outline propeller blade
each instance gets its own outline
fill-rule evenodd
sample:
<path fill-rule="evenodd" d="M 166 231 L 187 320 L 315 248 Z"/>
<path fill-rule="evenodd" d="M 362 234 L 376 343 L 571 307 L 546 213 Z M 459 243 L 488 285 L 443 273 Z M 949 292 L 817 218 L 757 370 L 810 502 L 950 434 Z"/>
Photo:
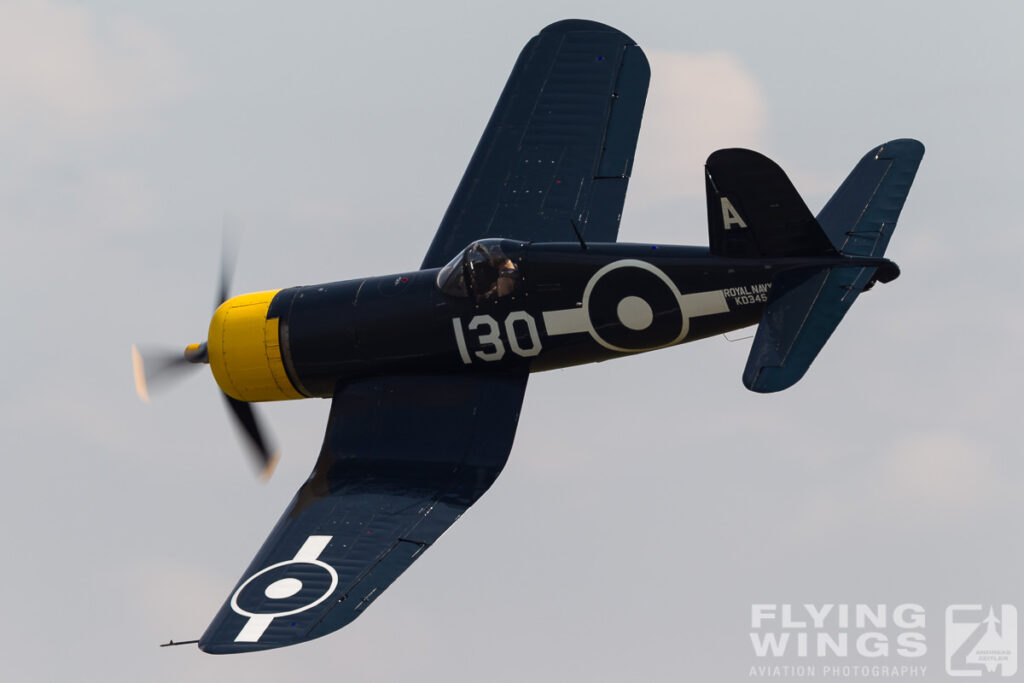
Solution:
<path fill-rule="evenodd" d="M 149 388 L 158 380 L 164 381 L 183 375 L 186 370 L 201 364 L 209 364 L 208 342 L 190 344 L 183 353 L 155 352 L 145 354 L 149 361 L 148 371 L 141 352 L 132 345 L 132 360 L 136 391 L 142 401 L 149 402 Z M 263 480 L 269 480 L 279 459 L 278 453 L 269 446 L 250 403 L 235 399 L 221 392 L 246 438 L 249 452 L 257 461 Z M 214 310 L 230 297 L 230 290 L 238 251 L 234 231 L 226 217 L 222 234 L 221 264 Z"/>
<path fill-rule="evenodd" d="M 221 265 L 215 309 L 230 297 L 230 292 L 238 251 L 238 243 L 234 236 L 235 230 L 229 226 L 227 217 L 226 217 L 222 233 Z"/>
<path fill-rule="evenodd" d="M 148 390 L 146 381 L 144 364 L 142 356 L 135 345 L 131 346 L 134 381 L 137 394 L 143 402 L 149 402 Z"/>
<path fill-rule="evenodd" d="M 250 403 L 235 399 L 224 393 L 224 397 L 242 430 L 246 434 L 250 452 L 256 460 L 261 470 L 260 478 L 265 481 L 269 479 L 273 472 L 279 459 L 279 454 L 269 446 Z"/>
<path fill-rule="evenodd" d="M 148 369 L 142 353 L 133 344 L 132 349 L 132 360 L 135 388 L 140 399 L 144 402 L 149 402 L 149 388 L 158 388 L 162 385 L 174 379 L 184 376 L 193 367 L 193 362 L 180 352 L 163 351 L 147 352 L 149 358 Z"/>

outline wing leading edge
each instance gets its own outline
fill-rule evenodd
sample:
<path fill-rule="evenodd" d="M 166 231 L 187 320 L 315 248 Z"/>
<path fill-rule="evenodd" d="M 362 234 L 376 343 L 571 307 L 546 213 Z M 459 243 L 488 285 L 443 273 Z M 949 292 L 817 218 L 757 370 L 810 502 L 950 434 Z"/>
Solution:
<path fill-rule="evenodd" d="M 526 371 L 512 375 L 396 376 L 349 383 L 335 393 L 322 451 L 312 475 L 302 486 L 198 644 L 202 650 L 217 655 L 282 647 L 323 636 L 351 622 L 489 488 L 504 466 L 512 445 L 527 379 Z"/>
<path fill-rule="evenodd" d="M 325 439 L 317 464 L 198 643 L 208 653 L 233 653 L 282 647 L 326 635 L 351 622 L 487 490 L 503 468 L 512 446 L 529 371 L 525 368 L 506 375 L 394 376 L 347 383 L 335 392 Z M 470 242 L 486 237 L 511 237 L 531 241 L 575 241 L 573 222 L 588 241 L 615 241 L 649 82 L 649 68 L 642 50 L 626 34 L 596 22 L 569 20 L 550 25 L 524 47 L 421 267 L 442 266 Z"/>
<path fill-rule="evenodd" d="M 425 269 L 442 266 L 470 242 L 486 237 L 507 237 L 530 241 L 575 241 L 573 220 L 586 240 L 612 243 L 616 238 L 651 73 L 645 55 L 632 39 L 614 28 L 592 21 L 566 20 L 548 26 L 524 46 L 421 266 Z"/>

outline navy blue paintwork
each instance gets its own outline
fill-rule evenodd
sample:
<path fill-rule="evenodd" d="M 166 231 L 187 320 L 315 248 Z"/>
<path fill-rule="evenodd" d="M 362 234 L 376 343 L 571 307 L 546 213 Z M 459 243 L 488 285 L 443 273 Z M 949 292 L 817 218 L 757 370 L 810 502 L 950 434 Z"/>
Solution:
<path fill-rule="evenodd" d="M 845 254 L 860 256 L 881 256 L 885 251 L 924 154 L 924 144 L 914 139 L 898 139 L 886 143 L 868 152 L 854 169 L 818 215 L 817 220 L 838 250 Z"/>
<path fill-rule="evenodd" d="M 206 652 L 220 654 L 281 647 L 326 635 L 352 621 L 486 491 L 504 466 L 513 441 L 527 376 L 521 372 L 486 376 L 395 376 L 365 379 L 341 385 L 335 394 L 323 447 L 313 473 L 303 485 L 198 644 Z M 266 590 L 277 582 L 292 580 L 301 584 L 300 591 L 284 597 L 269 597 Z M 294 559 L 310 537 L 328 539 L 314 559 Z"/>
<path fill-rule="evenodd" d="M 743 376 L 744 385 L 754 391 L 765 393 L 784 390 L 800 380 L 859 294 L 878 280 L 886 282 L 896 277 L 900 271 L 887 261 L 880 269 L 836 267 L 825 270 L 805 269 L 781 274 L 773 284 L 773 291 L 756 335 Z M 817 222 L 836 250 L 850 257 L 881 257 L 885 252 L 924 153 L 924 146 L 917 140 L 899 139 L 885 143 L 866 154 L 818 215 Z"/>
<path fill-rule="evenodd" d="M 834 255 L 838 253 L 783 170 L 772 160 L 757 152 L 745 149 L 723 149 L 710 154 L 705 166 L 710 249 L 716 255 L 738 257 L 780 257 Z M 726 224 L 722 201 L 727 201 L 736 214 Z"/>
<path fill-rule="evenodd" d="M 573 220 L 587 241 L 615 242 L 645 102 L 650 72 L 646 57 L 632 39 L 614 28 L 591 21 L 565 20 L 546 27 L 522 51 L 420 268 L 441 267 L 470 242 L 487 237 L 514 237 L 531 241 L 566 241 L 574 239 Z"/>
<path fill-rule="evenodd" d="M 513 441 L 528 374 L 675 345 L 761 322 L 743 380 L 754 391 L 774 391 L 798 380 L 861 290 L 899 275 L 895 264 L 881 257 L 924 148 L 914 141 L 895 141 L 870 152 L 816 220 L 777 164 L 750 150 L 722 150 L 707 161 L 710 248 L 615 243 L 650 73 L 641 49 L 623 33 L 598 23 L 573 20 L 548 26 L 525 47 L 419 271 L 280 290 L 266 316 L 277 321 L 283 366 L 293 386 L 305 396 L 332 397 L 329 425 L 316 466 L 199 642 L 204 652 L 229 653 L 276 648 L 323 636 L 351 622 L 487 490 L 503 468 Z"/>
<path fill-rule="evenodd" d="M 592 241 L 615 242 L 647 90 L 649 68 L 642 52 L 626 34 L 595 22 L 572 20 L 549 25 L 524 48 L 418 273 L 284 290 L 272 302 L 268 317 L 281 319 L 280 337 L 287 371 L 296 388 L 308 395 L 333 396 L 330 420 L 318 464 L 198 644 L 209 653 L 232 653 L 279 647 L 326 635 L 351 621 L 486 491 L 502 469 L 511 448 L 530 365 L 524 358 L 484 368 L 463 364 L 453 346 L 452 312 L 485 305 L 495 312 L 517 299 L 513 296 L 490 302 L 441 294 L 436 281 L 440 267 L 479 238 L 515 236 L 528 241 L 575 240 L 577 232 Z"/>

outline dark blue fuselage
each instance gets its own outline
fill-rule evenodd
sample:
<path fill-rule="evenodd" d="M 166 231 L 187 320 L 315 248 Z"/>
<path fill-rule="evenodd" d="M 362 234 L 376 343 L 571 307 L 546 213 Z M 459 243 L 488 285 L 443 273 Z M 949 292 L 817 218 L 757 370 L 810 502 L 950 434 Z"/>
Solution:
<path fill-rule="evenodd" d="M 775 272 L 782 268 L 808 264 L 808 259 L 727 259 L 711 256 L 707 248 L 633 244 L 592 244 L 583 249 L 579 243 L 523 243 L 501 239 L 502 257 L 516 278 L 504 291 L 460 288 L 439 284 L 440 268 L 282 290 L 273 300 L 267 317 L 279 317 L 284 364 L 295 387 L 308 396 L 332 396 L 339 381 L 382 373 L 422 374 L 487 371 L 528 364 L 532 372 L 603 360 L 704 338 L 758 322 Z"/>

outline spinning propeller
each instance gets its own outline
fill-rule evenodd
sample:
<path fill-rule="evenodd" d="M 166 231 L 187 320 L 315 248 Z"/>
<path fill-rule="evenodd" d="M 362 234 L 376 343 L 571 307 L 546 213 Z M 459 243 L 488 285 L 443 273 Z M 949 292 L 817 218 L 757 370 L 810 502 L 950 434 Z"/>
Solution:
<path fill-rule="evenodd" d="M 202 364 L 209 364 L 208 346 L 205 342 L 187 345 L 183 353 L 165 350 L 147 351 L 145 360 L 136 346 L 132 345 L 132 359 L 136 390 L 141 400 L 148 403 L 150 389 L 156 389 L 182 377 Z M 270 444 L 250 403 L 233 398 L 220 390 L 245 438 L 247 449 L 256 462 L 263 480 L 270 479 L 280 455 Z M 228 247 L 226 238 L 223 248 L 219 284 L 214 310 L 230 298 L 230 285 L 233 275 L 236 250 Z"/>

